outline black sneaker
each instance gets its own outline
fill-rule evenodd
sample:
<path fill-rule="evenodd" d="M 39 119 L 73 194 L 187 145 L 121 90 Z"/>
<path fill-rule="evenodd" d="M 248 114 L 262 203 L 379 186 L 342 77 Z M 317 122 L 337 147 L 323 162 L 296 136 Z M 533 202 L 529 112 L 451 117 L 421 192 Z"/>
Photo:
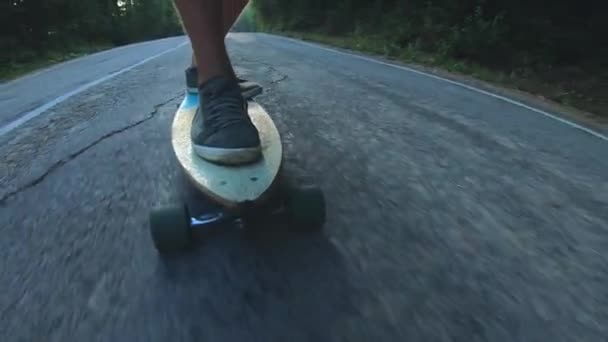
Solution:
<path fill-rule="evenodd" d="M 262 93 L 263 88 L 257 83 L 239 78 L 236 78 L 241 91 L 242 95 L 245 99 L 251 99 L 258 95 Z M 190 66 L 185 71 L 186 77 L 187 91 L 191 93 L 198 93 L 198 73 L 196 67 Z"/>
<path fill-rule="evenodd" d="M 261 155 L 261 150 L 259 134 L 255 126 L 252 122 L 247 112 L 247 102 L 243 97 L 236 81 L 219 76 L 211 79 L 201 86 L 199 91 L 200 97 L 200 105 L 193 119 L 191 134 L 194 150 L 203 159 L 219 164 L 233 165 L 250 163 L 256 161 Z"/>

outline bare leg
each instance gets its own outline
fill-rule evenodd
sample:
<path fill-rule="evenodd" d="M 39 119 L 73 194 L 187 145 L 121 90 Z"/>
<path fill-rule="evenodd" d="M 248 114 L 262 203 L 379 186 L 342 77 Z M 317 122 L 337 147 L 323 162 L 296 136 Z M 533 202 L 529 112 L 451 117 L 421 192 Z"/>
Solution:
<path fill-rule="evenodd" d="M 245 8 L 249 2 L 249 0 L 231 0 L 225 1 L 220 0 L 222 3 L 222 15 L 220 16 L 222 23 L 222 37 L 225 38 L 232 27 Z M 195 55 L 193 51 L 192 56 L 191 66 L 195 68 L 198 64 Z M 199 76 L 200 79 L 200 73 Z"/>
<path fill-rule="evenodd" d="M 215 76 L 223 76 L 234 77 L 234 73 L 224 44 L 225 32 L 227 24 L 224 23 L 222 6 L 225 1 L 219 0 L 175 0 L 175 4 L 180 14 L 184 28 L 187 32 L 192 44 L 194 52 L 194 59 L 197 65 L 204 67 L 198 69 L 199 84 Z"/>
<path fill-rule="evenodd" d="M 226 36 L 242 12 L 249 2 L 249 0 L 233 0 L 229 1 L 222 1 L 223 5 L 222 12 L 223 10 L 222 21 L 224 37 Z"/>
<path fill-rule="evenodd" d="M 249 0 L 217 0 L 222 2 L 222 33 L 225 38 L 230 30 L 249 2 Z M 191 59 L 190 67 L 186 69 L 186 83 L 188 92 L 193 93 L 197 93 L 199 88 L 204 81 L 200 81 L 199 72 L 195 55 L 193 52 Z M 262 88 L 260 84 L 250 81 L 238 78 L 237 80 L 243 96 L 247 99 L 251 99 L 262 92 Z M 232 75 L 234 75 L 234 71 L 232 71 Z"/>

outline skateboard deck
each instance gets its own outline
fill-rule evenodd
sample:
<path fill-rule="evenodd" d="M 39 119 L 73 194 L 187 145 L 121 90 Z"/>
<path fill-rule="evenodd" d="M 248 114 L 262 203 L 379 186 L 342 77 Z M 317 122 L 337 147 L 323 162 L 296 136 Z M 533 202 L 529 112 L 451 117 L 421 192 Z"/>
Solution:
<path fill-rule="evenodd" d="M 235 208 L 244 203 L 258 200 L 270 189 L 278 175 L 282 160 L 282 146 L 279 132 L 272 119 L 262 106 L 251 99 L 248 103 L 248 112 L 254 124 L 259 131 L 262 148 L 262 157 L 255 163 L 236 166 L 228 166 L 215 164 L 204 160 L 197 155 L 192 146 L 190 135 L 192 120 L 199 105 L 199 98 L 197 94 L 187 92 L 173 119 L 172 128 L 172 144 L 174 152 L 182 168 L 195 187 L 213 200 L 228 208 Z"/>
<path fill-rule="evenodd" d="M 279 171 L 281 167 L 283 150 L 279 133 L 273 121 L 266 111 L 256 101 L 250 100 L 248 113 L 260 134 L 262 149 L 262 157 L 255 163 L 236 166 L 223 166 L 206 161 L 196 155 L 191 144 L 190 134 L 191 124 L 199 103 L 198 93 L 187 93 L 174 117 L 172 125 L 172 146 L 179 163 L 193 185 L 205 195 L 224 207 L 204 211 L 193 216 L 185 203 L 156 208 L 150 212 L 150 233 L 156 249 L 162 254 L 175 252 L 188 247 L 194 239 L 194 231 L 206 232 L 224 227 L 248 228 L 270 220 L 283 220 L 297 230 L 314 232 L 321 229 L 325 221 L 325 200 L 322 190 L 315 186 L 278 181 Z M 256 204 L 251 206 L 242 204 Z"/>

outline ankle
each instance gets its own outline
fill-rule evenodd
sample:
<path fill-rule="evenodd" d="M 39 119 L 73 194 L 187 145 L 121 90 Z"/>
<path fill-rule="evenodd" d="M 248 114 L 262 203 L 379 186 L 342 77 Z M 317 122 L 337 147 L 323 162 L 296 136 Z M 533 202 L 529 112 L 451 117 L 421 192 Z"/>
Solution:
<path fill-rule="evenodd" d="M 222 68 L 213 68 L 205 69 L 197 68 L 198 84 L 199 88 L 212 79 L 219 78 L 224 78 L 233 81 L 237 82 L 237 78 L 234 72 L 230 67 L 230 69 Z"/>
<path fill-rule="evenodd" d="M 206 80 L 199 85 L 198 91 L 201 101 L 208 102 L 213 99 L 222 98 L 229 98 L 234 96 L 238 96 L 242 98 L 243 94 L 242 95 L 240 87 L 235 79 L 221 75 L 216 75 Z"/>

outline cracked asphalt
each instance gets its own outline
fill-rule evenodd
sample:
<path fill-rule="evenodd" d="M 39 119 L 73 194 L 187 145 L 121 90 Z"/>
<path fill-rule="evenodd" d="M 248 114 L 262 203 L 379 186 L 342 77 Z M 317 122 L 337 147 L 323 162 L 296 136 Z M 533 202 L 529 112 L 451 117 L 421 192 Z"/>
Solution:
<path fill-rule="evenodd" d="M 196 250 L 171 260 L 160 260 L 149 239 L 147 221 L 150 208 L 184 199 L 198 205 L 180 173 L 170 147 L 170 122 L 184 91 L 183 71 L 190 57 L 186 45 L 67 99 L 0 138 L 0 341 L 311 341 L 605 341 L 608 335 L 608 142 L 519 106 L 434 78 L 264 34 L 231 34 L 227 43 L 238 73 L 266 87 L 258 101 L 273 115 L 284 140 L 288 177 L 309 178 L 324 188 L 328 203 L 328 222 L 322 235 L 292 235 L 279 228 L 254 237 L 230 231 L 201 241 Z M 184 42 L 183 36 L 123 48 L 77 60 L 0 86 L 0 124 L 4 125 L 37 106 L 79 86 Z"/>

